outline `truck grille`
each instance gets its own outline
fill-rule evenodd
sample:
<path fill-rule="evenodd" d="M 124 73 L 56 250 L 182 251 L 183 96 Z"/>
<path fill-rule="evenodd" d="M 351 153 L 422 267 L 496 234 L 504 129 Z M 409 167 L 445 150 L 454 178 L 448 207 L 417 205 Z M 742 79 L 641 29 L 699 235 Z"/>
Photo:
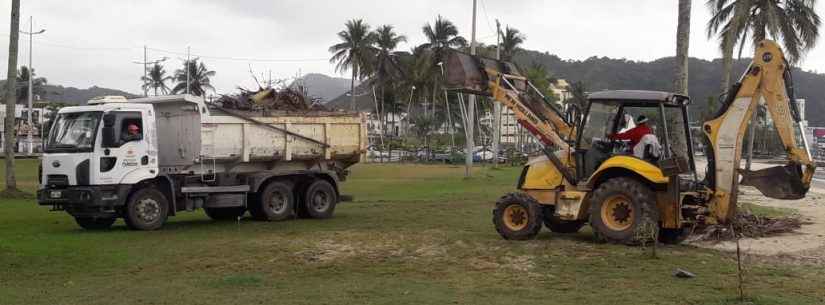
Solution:
<path fill-rule="evenodd" d="M 68 186 L 69 184 L 69 180 L 67 175 L 48 175 L 46 181 L 48 186 Z"/>

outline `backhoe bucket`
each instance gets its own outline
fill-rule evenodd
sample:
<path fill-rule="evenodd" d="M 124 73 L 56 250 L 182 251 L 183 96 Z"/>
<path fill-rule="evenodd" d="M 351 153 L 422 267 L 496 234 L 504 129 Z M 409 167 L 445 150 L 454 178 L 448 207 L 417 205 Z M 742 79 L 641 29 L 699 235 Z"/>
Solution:
<path fill-rule="evenodd" d="M 517 67 L 511 63 L 483 57 L 479 56 L 475 56 L 457 51 L 453 51 L 448 54 L 444 64 L 446 77 L 445 84 L 445 88 L 448 90 L 478 95 L 489 96 L 490 93 L 488 89 L 490 78 L 488 70 L 507 75 L 521 78 L 522 76 Z M 527 82 L 523 80 L 511 79 L 507 79 L 518 91 L 525 91 L 527 88 Z"/>
<path fill-rule="evenodd" d="M 778 199 L 799 199 L 804 198 L 810 186 L 803 183 L 803 172 L 800 165 L 788 164 L 790 165 L 772 167 L 754 171 L 743 170 L 739 171 L 743 178 L 740 184 L 745 185 L 752 186 L 759 190 L 762 194 L 768 197 Z"/>

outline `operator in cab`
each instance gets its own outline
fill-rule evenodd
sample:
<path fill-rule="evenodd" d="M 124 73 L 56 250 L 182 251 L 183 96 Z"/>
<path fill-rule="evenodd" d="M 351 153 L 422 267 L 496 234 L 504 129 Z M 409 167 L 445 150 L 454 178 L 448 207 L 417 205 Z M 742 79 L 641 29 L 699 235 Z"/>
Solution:
<path fill-rule="evenodd" d="M 633 152 L 633 155 L 641 159 L 658 159 L 661 148 L 656 137 L 648 123 L 649 119 L 644 115 L 639 115 L 636 121 L 637 125 L 633 128 L 621 133 L 613 134 L 609 135 L 609 139 L 614 140 L 628 140 L 630 151 Z"/>
<path fill-rule="evenodd" d="M 123 142 L 127 142 L 141 139 L 141 136 L 140 129 L 136 124 L 132 123 L 127 126 L 126 131 L 121 134 L 121 138 Z"/>

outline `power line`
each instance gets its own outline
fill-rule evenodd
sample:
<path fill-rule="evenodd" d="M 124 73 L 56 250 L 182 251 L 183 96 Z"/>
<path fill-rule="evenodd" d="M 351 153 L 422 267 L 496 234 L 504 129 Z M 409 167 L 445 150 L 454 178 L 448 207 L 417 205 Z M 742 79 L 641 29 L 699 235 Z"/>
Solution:
<path fill-rule="evenodd" d="M 237 61 L 246 62 L 259 62 L 282 63 L 291 63 L 312 62 L 329 61 L 329 58 L 316 58 L 294 59 L 268 59 L 262 58 L 242 57 L 222 56 L 199 54 L 192 53 L 191 56 L 202 58 L 221 60 Z M 153 48 L 149 48 L 150 50 L 172 54 L 179 55 L 186 55 L 186 52 L 181 52 L 162 49 Z"/>
<path fill-rule="evenodd" d="M 488 14 L 486 6 L 484 0 L 479 1 L 481 2 L 482 9 L 485 15 L 485 20 L 489 30 L 492 32 L 496 32 L 496 30 L 494 30 L 490 22 L 490 18 Z"/>

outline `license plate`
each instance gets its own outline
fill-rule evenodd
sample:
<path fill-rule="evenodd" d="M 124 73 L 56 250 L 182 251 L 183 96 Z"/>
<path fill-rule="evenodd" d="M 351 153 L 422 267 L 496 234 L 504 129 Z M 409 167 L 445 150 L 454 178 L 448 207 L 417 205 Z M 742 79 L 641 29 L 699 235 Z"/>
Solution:
<path fill-rule="evenodd" d="M 60 191 L 50 191 L 50 198 L 57 199 L 62 197 L 62 192 Z"/>

